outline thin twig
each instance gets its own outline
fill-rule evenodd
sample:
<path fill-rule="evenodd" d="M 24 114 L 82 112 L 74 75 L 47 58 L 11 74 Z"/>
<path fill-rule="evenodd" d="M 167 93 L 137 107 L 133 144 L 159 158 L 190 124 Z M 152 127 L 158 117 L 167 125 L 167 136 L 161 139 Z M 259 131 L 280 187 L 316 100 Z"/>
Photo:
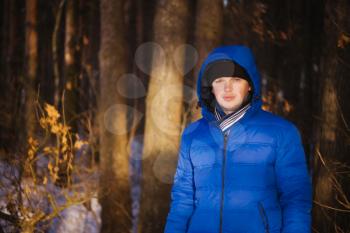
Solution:
<path fill-rule="evenodd" d="M 350 213 L 350 210 L 342 209 L 337 208 L 326 205 L 319 202 L 315 200 L 313 202 L 318 205 L 322 207 L 336 211 L 348 213 Z"/>

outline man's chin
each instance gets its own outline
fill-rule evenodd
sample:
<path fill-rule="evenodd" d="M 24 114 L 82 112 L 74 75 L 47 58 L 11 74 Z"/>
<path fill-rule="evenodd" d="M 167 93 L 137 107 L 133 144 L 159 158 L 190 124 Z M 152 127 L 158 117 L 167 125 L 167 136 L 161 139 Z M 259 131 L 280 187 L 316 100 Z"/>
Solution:
<path fill-rule="evenodd" d="M 234 112 L 238 110 L 238 107 L 233 107 L 229 106 L 225 107 L 226 106 L 222 107 L 225 113 L 228 114 Z"/>

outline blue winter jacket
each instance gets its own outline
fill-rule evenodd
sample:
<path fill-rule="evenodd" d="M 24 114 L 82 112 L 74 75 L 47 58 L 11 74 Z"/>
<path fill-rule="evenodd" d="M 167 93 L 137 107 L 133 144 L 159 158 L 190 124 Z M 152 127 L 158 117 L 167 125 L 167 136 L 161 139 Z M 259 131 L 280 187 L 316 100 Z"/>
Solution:
<path fill-rule="evenodd" d="M 243 46 L 226 46 L 218 48 L 211 52 L 204 62 L 199 75 L 197 90 L 202 109 L 202 118 L 188 126 L 183 133 L 181 143 L 177 168 L 172 191 L 172 202 L 165 229 L 165 233 L 294 233 L 310 233 L 311 218 L 310 213 L 312 203 L 311 198 L 311 184 L 299 133 L 295 126 L 286 120 L 261 109 L 260 78 L 250 49 Z M 205 67 L 212 62 L 222 60 L 233 60 L 245 68 L 252 80 L 254 90 L 251 107 L 241 119 L 231 127 L 229 135 L 225 136 L 219 128 L 214 116 L 202 99 L 201 80 Z"/>

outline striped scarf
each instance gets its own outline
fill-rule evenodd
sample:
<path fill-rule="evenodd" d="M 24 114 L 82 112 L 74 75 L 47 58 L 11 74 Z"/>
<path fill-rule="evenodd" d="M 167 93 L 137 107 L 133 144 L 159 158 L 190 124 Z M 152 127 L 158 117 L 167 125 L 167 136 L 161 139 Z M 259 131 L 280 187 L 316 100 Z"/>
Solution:
<path fill-rule="evenodd" d="M 217 121 L 221 130 L 224 132 L 228 129 L 240 119 L 244 116 L 246 112 L 251 106 L 252 105 L 248 104 L 243 107 L 237 111 L 230 114 L 225 114 L 225 113 L 217 103 L 216 106 L 214 110 L 214 114 Z"/>

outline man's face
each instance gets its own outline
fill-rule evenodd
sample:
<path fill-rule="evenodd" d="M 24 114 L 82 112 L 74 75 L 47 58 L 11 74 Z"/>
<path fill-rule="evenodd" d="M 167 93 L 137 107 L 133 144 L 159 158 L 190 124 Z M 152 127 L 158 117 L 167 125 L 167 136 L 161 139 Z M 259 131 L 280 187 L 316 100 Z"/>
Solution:
<path fill-rule="evenodd" d="M 212 84 L 212 91 L 218 103 L 226 114 L 229 114 L 237 110 L 242 104 L 251 88 L 248 82 L 244 79 L 237 77 L 221 77 L 214 80 Z"/>

